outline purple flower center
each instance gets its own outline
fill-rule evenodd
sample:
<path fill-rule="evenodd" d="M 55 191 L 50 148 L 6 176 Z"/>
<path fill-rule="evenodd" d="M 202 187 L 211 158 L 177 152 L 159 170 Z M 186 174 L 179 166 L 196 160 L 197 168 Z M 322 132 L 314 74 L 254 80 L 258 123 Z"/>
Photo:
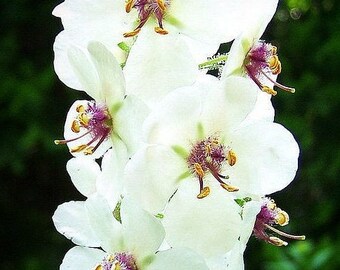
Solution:
<path fill-rule="evenodd" d="M 254 44 L 247 54 L 244 61 L 244 67 L 246 72 L 249 76 L 258 86 L 261 90 L 268 93 L 272 95 L 276 95 L 278 93 L 276 91 L 265 84 L 266 80 L 272 83 L 279 88 L 285 91 L 293 93 L 295 92 L 295 89 L 280 84 L 275 81 L 272 77 L 281 73 L 281 63 L 278 57 L 277 52 L 277 48 L 269 43 L 265 43 L 264 41 L 259 41 L 255 44 Z"/>
<path fill-rule="evenodd" d="M 155 32 L 164 35 L 169 33 L 163 27 L 163 20 L 167 10 L 170 5 L 170 0 L 128 0 L 126 4 L 126 12 L 130 12 L 134 8 L 137 10 L 138 14 L 139 23 L 137 27 L 133 31 L 125 33 L 123 37 L 132 37 L 138 34 L 142 28 L 151 16 L 154 16 L 158 23 L 158 26 L 155 27 Z"/>
<path fill-rule="evenodd" d="M 102 143 L 108 138 L 111 132 L 112 128 L 112 120 L 110 115 L 105 105 L 98 104 L 94 101 L 88 102 L 86 107 L 82 105 L 77 106 L 76 111 L 78 113 L 75 119 L 74 119 L 70 128 L 75 134 L 85 131 L 82 135 L 66 140 L 56 140 L 55 143 L 58 144 L 65 144 L 71 142 L 76 141 L 86 136 L 86 135 L 90 135 L 91 139 L 87 143 L 78 145 L 70 150 L 72 153 L 81 152 L 87 155 L 93 154 L 100 145 Z"/>
<path fill-rule="evenodd" d="M 133 254 L 123 252 L 121 253 L 115 253 L 114 255 L 110 255 L 103 259 L 103 260 L 100 265 L 96 266 L 96 270 L 138 270 L 137 265 L 136 267 L 135 261 L 132 255 Z"/>
<path fill-rule="evenodd" d="M 267 229 L 277 234 L 287 238 L 298 240 L 304 240 L 306 236 L 297 236 L 288 234 L 281 231 L 271 226 L 278 225 L 283 226 L 287 225 L 289 221 L 289 217 L 287 213 L 276 206 L 275 201 L 269 198 L 264 198 L 262 203 L 261 209 L 256 218 L 255 225 L 253 231 L 254 236 L 268 243 L 278 246 L 285 246 L 289 244 L 277 237 L 267 234 Z"/>
<path fill-rule="evenodd" d="M 226 189 L 228 191 L 233 192 L 239 189 L 226 183 L 221 179 L 228 179 L 230 176 L 225 176 L 221 174 L 222 168 L 226 161 L 232 167 L 236 162 L 236 155 L 231 149 L 227 149 L 219 140 L 216 136 L 212 136 L 198 142 L 192 146 L 191 150 L 187 159 L 188 166 L 192 174 L 193 174 L 198 178 L 200 186 L 199 194 L 197 196 L 198 199 L 201 199 L 209 195 L 210 189 L 208 186 L 204 187 L 204 177 L 209 171 L 220 184 L 222 188 Z"/>

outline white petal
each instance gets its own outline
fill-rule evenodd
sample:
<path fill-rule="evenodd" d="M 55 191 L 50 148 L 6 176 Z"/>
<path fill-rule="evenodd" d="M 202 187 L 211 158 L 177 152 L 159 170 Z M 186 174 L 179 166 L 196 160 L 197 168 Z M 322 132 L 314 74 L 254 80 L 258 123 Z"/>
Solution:
<path fill-rule="evenodd" d="M 100 82 L 96 70 L 94 66 L 88 58 L 85 52 L 80 49 L 73 46 L 68 49 L 68 58 L 72 68 L 82 86 L 81 89 L 83 90 L 95 100 L 104 102 L 99 98 L 101 98 L 100 91 Z"/>
<path fill-rule="evenodd" d="M 55 226 L 58 232 L 59 232 L 76 244 L 91 247 L 99 247 L 100 245 L 99 240 L 94 233 L 91 228 L 85 207 L 84 206 L 84 202 L 78 201 L 72 201 L 59 205 L 52 218 Z"/>
<path fill-rule="evenodd" d="M 125 175 L 124 179 L 126 192 L 133 197 L 140 203 L 142 208 L 154 214 L 162 212 L 168 200 L 178 187 L 180 176 L 187 171 L 188 171 L 186 163 L 183 159 L 173 152 L 171 148 L 160 146 L 147 146 L 136 153 L 128 163 L 125 169 Z"/>
<path fill-rule="evenodd" d="M 201 118 L 204 129 L 207 130 L 209 135 L 213 132 L 221 132 L 222 136 L 228 134 L 240 124 L 254 108 L 257 95 L 257 88 L 247 79 L 235 76 L 231 76 L 226 79 L 222 80 L 217 84 L 207 84 L 207 86 L 203 88 L 203 93 L 207 94 L 202 95 L 204 102 L 204 107 Z M 212 89 L 208 91 L 210 87 Z"/>
<path fill-rule="evenodd" d="M 137 151 L 141 145 L 143 138 L 142 130 L 142 126 L 146 117 L 149 113 L 149 108 L 140 100 L 134 96 L 127 96 L 122 104 L 122 105 L 115 115 L 114 122 L 114 129 L 127 146 L 130 155 Z"/>
<path fill-rule="evenodd" d="M 297 169 L 298 163 L 299 148 L 292 134 L 280 125 L 266 122 L 259 122 L 241 129 L 236 132 L 233 136 L 232 147 L 237 156 L 237 162 L 230 170 L 230 180 L 242 190 L 252 194 L 263 195 L 272 193 L 280 190 L 287 186 L 294 178 Z"/>
<path fill-rule="evenodd" d="M 102 44 L 98 42 L 90 42 L 88 46 L 88 50 L 94 64 L 96 68 L 100 83 L 100 97 L 99 101 L 105 101 L 105 102 L 109 108 L 117 103 L 122 101 L 124 97 L 125 93 L 125 82 L 124 78 L 123 73 L 120 66 L 115 58 L 109 50 Z"/>
<path fill-rule="evenodd" d="M 123 172 L 127 158 L 127 157 L 118 156 L 119 153 L 114 149 L 110 149 L 104 156 L 102 160 L 102 172 L 98 177 L 96 182 L 96 186 L 99 194 L 105 197 L 111 209 L 114 209 L 122 193 L 123 187 Z"/>
<path fill-rule="evenodd" d="M 186 148 L 190 148 L 191 144 L 199 138 L 198 129 L 201 122 L 201 116 L 203 108 L 203 102 L 207 92 L 211 92 L 211 87 L 207 89 L 204 87 L 208 84 L 197 82 L 192 86 L 180 88 L 167 95 L 159 105 L 150 114 L 146 120 L 143 128 L 145 129 L 146 139 L 149 143 L 154 143 L 172 146 L 177 145 Z"/>
<path fill-rule="evenodd" d="M 113 253 L 122 249 L 122 241 L 121 224 L 114 218 L 113 213 L 113 209 L 110 209 L 107 201 L 103 197 L 96 195 L 92 195 L 94 196 L 89 197 L 85 203 L 91 227 L 95 234 L 98 238 L 100 242 L 100 246 L 108 253 Z"/>
<path fill-rule="evenodd" d="M 142 209 L 137 203 L 137 202 L 127 196 L 125 196 L 122 202 L 121 207 L 121 216 L 124 236 L 124 240 L 127 250 L 136 256 L 140 260 L 150 255 L 153 255 L 158 249 L 162 243 L 165 235 L 165 232 L 163 227 L 158 219 Z"/>
<path fill-rule="evenodd" d="M 240 229 L 241 219 L 239 213 L 240 209 L 228 192 L 217 185 L 210 183 L 211 191 L 210 195 L 202 199 L 197 199 L 196 196 L 198 192 L 198 183 L 191 181 L 184 181 L 181 185 L 177 192 L 171 200 L 165 211 L 165 215 L 163 222 L 167 234 L 166 239 L 169 244 L 174 247 L 187 247 L 197 252 L 206 258 L 222 255 L 231 249 L 235 245 L 240 233 Z"/>
<path fill-rule="evenodd" d="M 198 68 L 191 55 L 189 50 L 183 40 L 177 35 L 158 36 L 154 31 L 146 28 L 138 37 L 130 52 L 124 71 L 127 84 L 127 94 L 133 94 L 140 98 L 147 104 L 152 107 L 159 102 L 161 98 L 171 91 L 178 87 L 189 85 L 193 83 L 198 72 Z"/>
<path fill-rule="evenodd" d="M 73 247 L 73 248 L 69 250 L 66 254 L 60 267 L 60 270 L 87 270 L 94 269 L 96 265 L 102 261 L 105 256 L 105 252 L 102 251 L 98 249 L 89 248 L 81 247 Z"/>
<path fill-rule="evenodd" d="M 87 197 L 92 194 L 96 191 L 96 179 L 100 172 L 100 168 L 98 164 L 94 160 L 79 156 L 80 157 L 70 159 L 67 163 L 66 167 L 69 174 L 73 183 L 80 193 Z"/>
<path fill-rule="evenodd" d="M 89 42 L 93 40 L 97 40 L 104 44 L 114 55 L 117 59 L 119 63 L 123 63 L 126 58 L 126 53 L 117 46 L 119 42 L 117 37 L 115 40 L 114 36 L 109 34 L 108 31 L 105 32 L 100 25 L 95 24 L 91 24 L 82 31 L 78 29 L 69 29 L 65 30 L 58 34 L 55 41 L 53 47 L 55 54 L 54 63 L 54 67 L 59 79 L 71 88 L 79 90 L 85 90 L 83 84 L 80 80 L 79 76 L 73 69 L 68 57 L 68 49 L 74 46 L 83 50 L 87 53 L 86 49 Z"/>
<path fill-rule="evenodd" d="M 174 270 L 172 269 L 181 270 L 189 270 L 193 269 L 198 270 L 207 270 L 209 269 L 206 264 L 203 258 L 196 253 L 188 249 L 180 248 L 174 248 L 169 250 L 158 252 L 155 257 L 151 264 L 144 269 L 149 270 L 160 270 L 158 269 L 167 270 Z"/>

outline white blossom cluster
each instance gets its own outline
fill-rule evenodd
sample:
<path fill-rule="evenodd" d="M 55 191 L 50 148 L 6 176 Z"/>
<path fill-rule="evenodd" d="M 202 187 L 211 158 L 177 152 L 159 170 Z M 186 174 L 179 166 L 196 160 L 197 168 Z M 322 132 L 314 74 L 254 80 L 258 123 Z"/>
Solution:
<path fill-rule="evenodd" d="M 292 134 L 280 124 L 274 123 L 274 111 L 270 98 L 277 94 L 273 87 L 294 93 L 294 89 L 277 83 L 275 78 L 282 70 L 276 47 L 260 39 L 267 25 L 276 11 L 278 0 L 66 0 L 54 9 L 53 14 L 61 19 L 64 29 L 56 38 L 54 46 L 56 72 L 61 81 L 71 88 L 87 92 L 89 100 L 76 100 L 68 112 L 64 129 L 64 139 L 55 141 L 56 144 L 66 144 L 74 157 L 68 161 L 66 167 L 74 185 L 87 200 L 66 202 L 58 207 L 53 217 L 56 229 L 76 245 L 66 253 L 60 270 L 205 270 L 244 269 L 243 254 L 250 236 L 255 236 L 276 246 L 288 244 L 272 234 L 298 239 L 304 237 L 288 235 L 276 229 L 276 225 L 286 225 L 289 219 L 288 214 L 276 206 L 275 202 L 265 196 L 284 188 L 294 179 L 298 165 L 299 148 Z M 213 56 L 221 44 L 233 41 L 229 54 Z M 210 69 L 218 69 L 218 77 L 207 74 Z"/>

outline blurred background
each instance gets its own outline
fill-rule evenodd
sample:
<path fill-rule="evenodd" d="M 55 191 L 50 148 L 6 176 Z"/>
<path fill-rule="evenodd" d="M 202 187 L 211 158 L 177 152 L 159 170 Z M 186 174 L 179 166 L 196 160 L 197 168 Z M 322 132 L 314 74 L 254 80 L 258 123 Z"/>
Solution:
<path fill-rule="evenodd" d="M 0 206 L 1 211 L 0 236 L 2 248 L 0 254 L 0 269 L 12 270 L 48 270 L 58 269 L 64 255 L 73 244 L 55 230 L 51 218 L 57 206 L 66 201 L 84 199 L 73 186 L 66 172 L 65 165 L 70 156 L 66 147 L 54 145 L 53 140 L 62 137 L 66 113 L 73 101 L 84 96 L 81 92 L 70 90 L 59 81 L 53 70 L 53 44 L 55 36 L 62 30 L 61 21 L 51 15 L 51 11 L 60 1 L 13 0 L 0 2 L 0 120 L 2 128 L 0 134 Z M 336 0 L 281 0 L 278 11 L 266 32 L 265 39 L 278 47 L 283 70 L 278 80 L 287 86 L 294 86 L 297 90 L 294 95 L 280 91 L 273 101 L 277 112 L 276 121 L 287 127 L 295 136 L 301 147 L 300 166 L 296 179 L 284 190 L 272 195 L 280 207 L 290 214 L 290 225 L 282 229 L 290 233 L 307 235 L 307 241 L 290 242 L 288 247 L 274 247 L 254 239 L 250 241 L 246 253 L 246 269 L 285 270 L 340 269 L 340 249 L 339 204 L 340 134 L 340 79 L 340 2 Z"/>

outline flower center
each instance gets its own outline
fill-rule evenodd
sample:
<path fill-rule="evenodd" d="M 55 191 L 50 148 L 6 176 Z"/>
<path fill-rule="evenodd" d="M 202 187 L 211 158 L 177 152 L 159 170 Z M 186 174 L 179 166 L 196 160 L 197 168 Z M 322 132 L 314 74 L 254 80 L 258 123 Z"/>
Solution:
<path fill-rule="evenodd" d="M 138 270 L 137 265 L 136 267 L 135 261 L 132 255 L 133 254 L 122 252 L 124 253 L 116 253 L 113 255 L 109 255 L 105 258 L 104 258 L 102 262 L 96 266 L 94 270 Z"/>
<path fill-rule="evenodd" d="M 138 13 L 139 24 L 134 30 L 130 32 L 124 33 L 124 37 L 132 37 L 138 34 L 142 28 L 148 20 L 150 16 L 154 16 L 158 22 L 158 26 L 154 27 L 155 32 L 159 34 L 164 35 L 168 34 L 168 31 L 163 28 L 163 20 L 167 9 L 170 5 L 170 0 L 128 0 L 126 4 L 126 12 L 129 13 L 134 7 Z"/>
<path fill-rule="evenodd" d="M 80 105 L 76 108 L 77 115 L 73 121 L 70 128 L 73 133 L 77 134 L 84 130 L 85 132 L 79 136 L 66 140 L 55 140 L 55 144 L 66 144 L 80 139 L 89 134 L 91 138 L 90 141 L 84 144 L 81 144 L 75 147 L 71 148 L 71 153 L 82 152 L 86 155 L 92 155 L 104 140 L 110 135 L 112 128 L 112 120 L 110 115 L 105 105 L 99 105 L 94 101 L 90 101 L 92 102 L 88 102 L 87 107 Z"/>
<path fill-rule="evenodd" d="M 281 236 L 292 239 L 297 240 L 304 240 L 306 236 L 297 236 L 288 234 L 281 231 L 271 226 L 275 225 L 286 226 L 289 222 L 289 215 L 284 211 L 277 207 L 273 199 L 268 198 L 264 198 L 264 200 L 259 213 L 256 218 L 255 226 L 254 227 L 253 232 L 256 237 L 276 246 L 285 246 L 289 244 L 277 237 L 268 235 L 266 231 L 267 229 L 272 231 Z"/>
<path fill-rule="evenodd" d="M 229 179 L 229 176 L 225 176 L 221 174 L 222 168 L 225 162 L 226 162 L 231 166 L 235 165 L 236 161 L 236 155 L 234 151 L 230 148 L 226 148 L 219 140 L 216 136 L 212 136 L 198 142 L 194 144 L 187 159 L 188 166 L 192 173 L 198 178 L 200 186 L 199 194 L 197 196 L 198 199 L 201 199 L 209 195 L 211 189 L 207 186 L 204 187 L 204 176 L 210 172 L 219 183 L 220 183 L 221 187 L 230 192 L 238 191 L 238 188 L 229 184 L 225 183 L 222 179 Z"/>
<path fill-rule="evenodd" d="M 278 57 L 277 52 L 277 48 L 269 43 L 265 43 L 264 41 L 259 41 L 250 49 L 244 61 L 244 65 L 246 72 L 262 91 L 266 92 L 272 95 L 276 95 L 277 93 L 275 90 L 265 85 L 261 82 L 264 78 L 267 79 L 280 89 L 293 93 L 295 92 L 295 88 L 288 87 L 280 84 L 271 78 L 272 75 L 276 75 L 280 74 L 281 70 L 281 63 Z"/>

